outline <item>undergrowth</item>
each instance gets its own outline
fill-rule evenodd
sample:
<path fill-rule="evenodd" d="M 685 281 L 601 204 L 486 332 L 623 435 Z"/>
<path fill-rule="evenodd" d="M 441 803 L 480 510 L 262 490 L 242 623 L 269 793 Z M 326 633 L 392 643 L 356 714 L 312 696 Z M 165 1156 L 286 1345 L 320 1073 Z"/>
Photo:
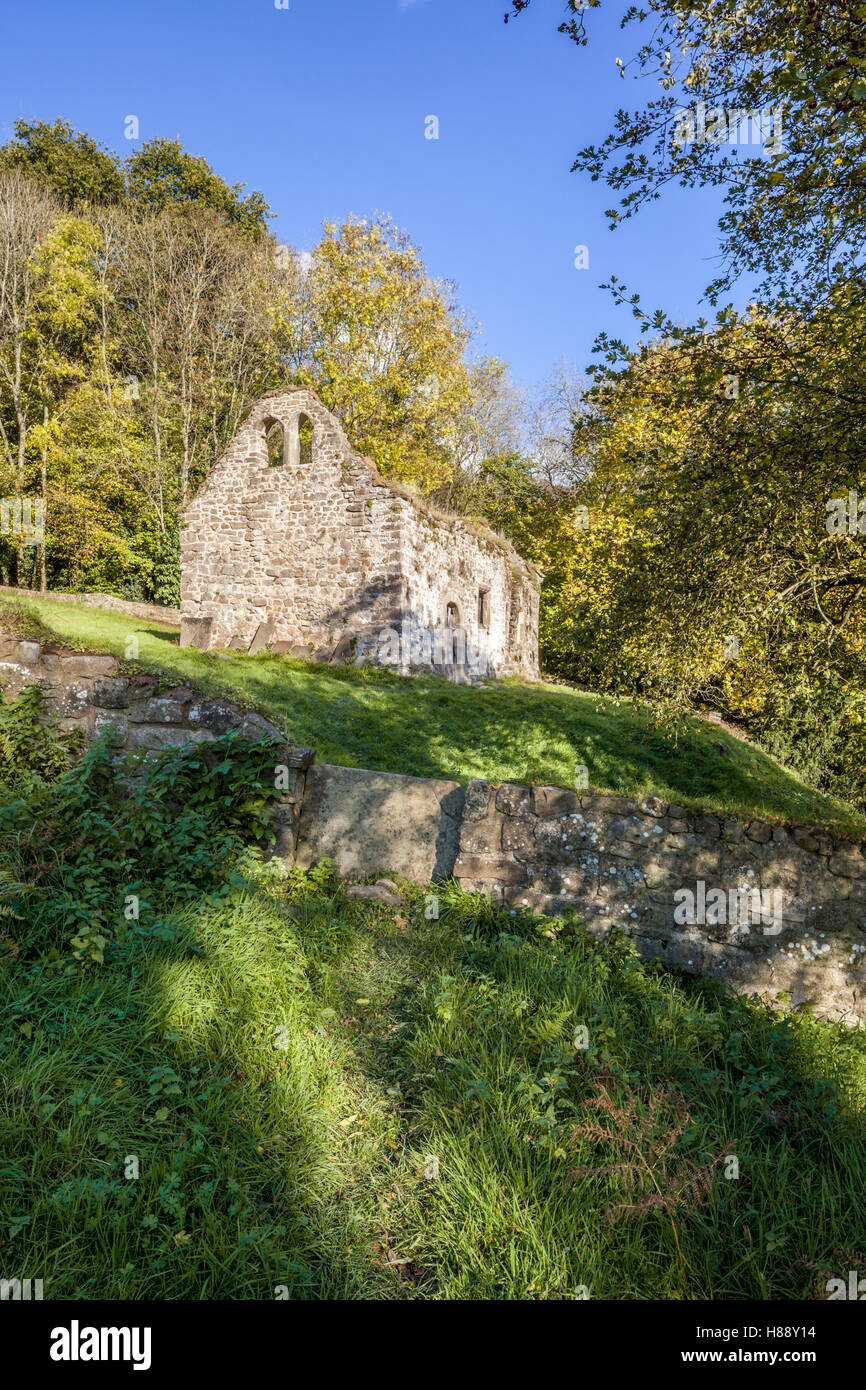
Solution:
<path fill-rule="evenodd" d="M 326 862 L 307 874 L 266 859 L 274 750 L 230 737 L 127 764 L 103 740 L 58 777 L 31 768 L 27 788 L 0 808 L 0 869 L 5 917 L 0 925 L 0 1277 L 43 1278 L 46 1299 L 794 1299 L 825 1296 L 826 1277 L 866 1272 L 864 1216 L 866 1069 L 863 1033 L 818 1022 L 807 1013 L 781 1015 L 708 982 L 683 980 L 639 959 L 621 936 L 600 945 L 573 916 L 552 920 L 501 909 L 446 882 L 430 892 L 405 884 L 399 909 L 349 898 Z"/>

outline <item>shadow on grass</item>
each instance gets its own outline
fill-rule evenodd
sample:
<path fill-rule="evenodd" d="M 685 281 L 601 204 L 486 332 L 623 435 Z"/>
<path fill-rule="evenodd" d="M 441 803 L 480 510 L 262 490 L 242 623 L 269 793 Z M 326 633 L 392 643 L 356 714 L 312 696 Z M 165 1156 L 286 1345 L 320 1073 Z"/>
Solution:
<path fill-rule="evenodd" d="M 585 767 L 593 789 L 632 796 L 650 795 L 725 815 L 832 825 L 855 834 L 866 832 L 866 820 L 839 801 L 808 788 L 764 752 L 696 719 L 686 719 L 678 736 L 657 726 L 651 709 L 628 700 L 617 701 L 559 686 L 539 686 L 505 682 L 482 689 L 458 687 L 436 676 L 401 677 L 389 671 L 308 664 L 284 656 L 233 654 L 222 657 L 174 646 L 174 631 L 104 612 L 48 602 L 28 604 L 56 634 L 78 637 L 123 657 L 126 638 L 135 632 L 141 640 L 140 667 L 175 681 L 187 681 L 209 694 L 226 694 L 256 707 L 300 744 L 317 748 L 318 761 L 466 782 L 469 778 L 574 786 L 578 768 Z"/>

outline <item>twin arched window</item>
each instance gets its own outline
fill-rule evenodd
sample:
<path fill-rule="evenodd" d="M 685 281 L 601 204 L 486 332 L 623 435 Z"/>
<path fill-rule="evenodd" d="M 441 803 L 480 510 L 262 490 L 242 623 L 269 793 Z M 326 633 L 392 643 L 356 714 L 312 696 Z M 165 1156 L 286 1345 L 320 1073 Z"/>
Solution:
<path fill-rule="evenodd" d="M 269 465 L 309 466 L 313 460 L 313 450 L 314 428 L 312 420 L 302 412 L 285 428 L 281 422 L 273 419 L 265 422 L 265 437 Z"/>

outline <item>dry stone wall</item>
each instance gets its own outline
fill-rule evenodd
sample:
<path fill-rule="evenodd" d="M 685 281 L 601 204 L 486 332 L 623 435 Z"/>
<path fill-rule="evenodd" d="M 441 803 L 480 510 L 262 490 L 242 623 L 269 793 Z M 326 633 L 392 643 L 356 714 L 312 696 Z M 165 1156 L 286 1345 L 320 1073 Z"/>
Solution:
<path fill-rule="evenodd" d="M 528 785 L 448 782 L 322 765 L 313 769 L 314 751 L 283 745 L 278 755 L 288 774 L 275 810 L 276 852 L 286 863 L 307 866 L 329 856 L 346 879 L 365 879 L 384 872 L 426 883 L 453 876 L 467 891 L 481 892 L 508 906 L 553 915 L 572 908 L 599 938 L 619 927 L 641 953 L 692 974 L 716 976 L 741 991 L 813 1006 L 820 1015 L 849 1022 L 866 1019 L 866 854 L 862 843 L 836 837 L 821 828 L 716 818 L 652 797 L 642 800 Z M 280 734 L 265 718 L 222 699 L 207 699 L 185 685 L 164 689 L 153 676 L 120 674 L 112 656 L 74 653 L 0 634 L 0 684 L 7 700 L 32 683 L 43 688 L 47 704 L 65 727 L 79 727 L 89 741 L 113 724 L 120 752 L 144 752 L 208 741 L 232 728 L 249 737 Z"/>
<path fill-rule="evenodd" d="M 320 765 L 310 775 L 300 817 L 296 862 L 307 867 L 327 855 L 346 879 L 358 880 L 386 873 L 425 883 L 453 876 L 467 892 L 479 892 L 508 907 L 555 915 L 572 908 L 599 939 L 617 927 L 632 939 L 640 954 L 690 974 L 715 976 L 739 991 L 813 1006 L 818 1015 L 850 1023 L 866 1018 L 866 856 L 863 845 L 809 826 L 779 826 L 701 814 L 653 797 L 641 801 L 551 787 L 444 782 Z"/>
<path fill-rule="evenodd" d="M 0 633 L 0 686 L 7 701 L 16 698 L 26 686 L 35 685 L 42 690 L 47 710 L 64 729 L 80 729 L 86 742 L 92 742 L 110 726 L 114 729 L 116 754 L 159 752 L 168 748 L 207 743 L 232 729 L 250 740 L 269 735 L 282 741 L 275 753 L 275 765 L 283 768 L 272 818 L 277 838 L 273 852 L 283 858 L 293 857 L 307 770 L 314 761 L 314 750 L 287 745 L 276 727 L 256 712 L 244 711 L 227 699 L 205 697 L 187 686 L 167 687 L 153 675 L 118 675 L 116 659 L 108 655 L 72 653 Z"/>
<path fill-rule="evenodd" d="M 386 631 L 428 627 L 450 620 L 489 653 L 489 673 L 538 676 L 538 573 L 496 536 L 459 519 L 440 516 L 380 477 L 372 463 L 353 452 L 337 419 L 305 388 L 270 393 L 254 408 L 185 512 L 181 532 L 181 645 L 249 647 L 260 627 L 267 626 L 267 641 L 327 660 L 341 646 L 356 660 L 422 666 L 381 638 Z M 301 420 L 312 422 L 311 456 L 302 462 L 298 447 L 286 448 L 283 461 L 275 465 L 269 459 L 268 433 L 278 424 L 288 441 L 297 441 Z M 481 590 L 488 592 L 486 613 L 481 613 Z"/>
<path fill-rule="evenodd" d="M 467 891 L 481 891 L 509 905 L 553 915 L 571 907 L 601 937 L 617 926 L 633 939 L 641 954 L 692 973 L 713 975 L 746 992 L 788 997 L 793 1005 L 810 1003 L 824 1016 L 850 1021 L 866 1017 L 866 858 L 863 844 L 836 838 L 814 827 L 780 826 L 700 815 L 653 797 L 643 801 L 543 787 L 492 785 L 479 781 L 468 784 L 454 875 Z"/>

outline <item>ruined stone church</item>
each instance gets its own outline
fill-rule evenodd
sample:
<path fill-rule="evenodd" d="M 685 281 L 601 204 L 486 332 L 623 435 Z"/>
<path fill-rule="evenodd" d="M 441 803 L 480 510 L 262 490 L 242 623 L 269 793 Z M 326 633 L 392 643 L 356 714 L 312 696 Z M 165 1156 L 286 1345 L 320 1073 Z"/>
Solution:
<path fill-rule="evenodd" d="M 324 661 L 389 664 L 401 670 L 437 670 L 450 675 L 467 668 L 472 675 L 538 677 L 538 623 L 540 572 L 484 525 L 440 512 L 379 475 L 374 464 L 353 451 L 338 421 L 307 388 L 288 388 L 269 393 L 258 402 L 181 516 L 181 645 L 258 651 L 266 648 Z"/>

